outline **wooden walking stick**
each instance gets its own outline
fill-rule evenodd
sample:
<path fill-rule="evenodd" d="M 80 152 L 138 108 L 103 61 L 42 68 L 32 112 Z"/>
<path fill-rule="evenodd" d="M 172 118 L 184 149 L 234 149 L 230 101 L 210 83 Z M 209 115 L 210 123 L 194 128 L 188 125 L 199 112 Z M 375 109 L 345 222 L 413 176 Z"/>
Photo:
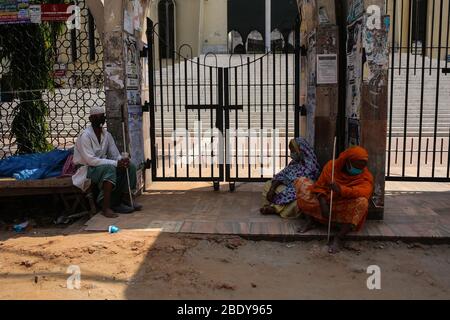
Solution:
<path fill-rule="evenodd" d="M 333 200 L 333 190 L 331 187 L 330 204 L 329 214 L 328 229 L 327 241 L 329 244 L 330 239 L 331 221 L 332 210 Z M 336 137 L 334 137 L 333 152 L 332 169 L 332 173 L 331 184 L 333 184 L 334 180 L 335 163 L 336 145 Z"/>
<path fill-rule="evenodd" d="M 124 155 L 125 153 L 128 159 L 129 157 L 129 156 L 127 152 L 126 143 L 126 135 L 124 115 L 124 109 L 122 105 L 122 125 L 123 137 L 123 141 Z M 130 181 L 129 170 L 127 166 L 126 170 L 128 187 L 129 196 L 130 200 L 130 204 L 133 209 L 134 207 L 134 206 L 131 189 L 130 185 Z"/>

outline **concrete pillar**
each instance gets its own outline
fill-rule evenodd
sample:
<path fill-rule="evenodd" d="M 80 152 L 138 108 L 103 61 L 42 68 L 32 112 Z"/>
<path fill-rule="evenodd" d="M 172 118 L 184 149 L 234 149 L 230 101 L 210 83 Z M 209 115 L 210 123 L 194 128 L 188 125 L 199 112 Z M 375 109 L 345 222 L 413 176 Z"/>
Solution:
<path fill-rule="evenodd" d="M 132 133 L 129 127 L 129 111 L 138 118 L 142 116 L 142 100 L 132 98 L 131 93 L 141 96 L 142 70 L 140 52 L 143 47 L 141 34 L 146 32 L 143 24 L 144 16 L 147 11 L 148 1 L 137 0 L 133 1 L 123 0 L 109 0 L 104 2 L 104 17 L 103 50 L 105 73 L 106 113 L 108 130 L 113 136 L 120 152 L 124 151 L 122 122 L 124 119 L 125 127 L 126 151 L 131 154 L 133 162 L 139 167 L 145 162 L 143 139 L 143 128 L 135 125 Z M 143 170 L 138 170 L 138 188 L 142 187 Z M 126 68 L 130 57 L 135 57 L 135 68 Z M 129 42 L 130 38 L 135 44 L 134 50 L 130 50 Z M 139 18 L 134 19 L 139 7 L 142 8 Z M 134 70 L 135 78 L 129 76 L 127 71 Z"/>
<path fill-rule="evenodd" d="M 348 15 L 347 38 L 353 40 L 347 43 L 352 46 L 346 50 L 353 53 L 347 55 L 347 66 L 346 127 L 346 146 L 361 145 L 369 151 L 369 168 L 375 179 L 374 192 L 369 211 L 369 218 L 382 219 L 384 208 L 385 172 L 386 158 L 387 114 L 388 99 L 387 92 L 389 57 L 388 41 L 389 23 L 389 18 L 385 16 L 384 0 L 348 0 Z M 355 25 L 360 25 L 360 31 L 355 33 Z"/>

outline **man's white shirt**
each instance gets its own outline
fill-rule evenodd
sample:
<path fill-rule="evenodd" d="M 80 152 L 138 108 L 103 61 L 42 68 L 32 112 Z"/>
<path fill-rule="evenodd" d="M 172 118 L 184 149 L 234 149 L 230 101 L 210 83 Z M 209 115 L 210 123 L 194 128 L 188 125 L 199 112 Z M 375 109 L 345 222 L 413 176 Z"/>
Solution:
<path fill-rule="evenodd" d="M 72 177 L 73 184 L 84 191 L 88 189 L 90 185 L 90 179 L 87 179 L 87 171 L 89 166 L 111 165 L 117 167 L 117 162 L 121 159 L 121 155 L 117 147 L 111 134 L 104 127 L 102 130 L 100 143 L 91 125 L 80 134 L 75 144 L 73 160 L 75 165 L 82 165 Z"/>

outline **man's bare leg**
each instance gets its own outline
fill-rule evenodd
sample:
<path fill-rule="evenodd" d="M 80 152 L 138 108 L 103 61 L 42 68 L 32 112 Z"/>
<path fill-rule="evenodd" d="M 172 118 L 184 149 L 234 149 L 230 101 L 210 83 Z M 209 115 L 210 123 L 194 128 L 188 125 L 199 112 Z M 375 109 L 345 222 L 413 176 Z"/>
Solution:
<path fill-rule="evenodd" d="M 104 195 L 102 209 L 102 215 L 108 218 L 114 218 L 118 217 L 118 214 L 114 213 L 111 209 L 110 207 L 112 190 L 113 188 L 113 184 L 109 181 L 104 181 L 103 186 L 103 191 Z"/>
<path fill-rule="evenodd" d="M 343 224 L 341 228 L 337 235 L 335 236 L 331 245 L 329 245 L 329 250 L 327 251 L 331 254 L 334 254 L 338 252 L 339 252 L 343 242 L 344 237 L 350 232 L 352 228 L 352 224 Z"/>

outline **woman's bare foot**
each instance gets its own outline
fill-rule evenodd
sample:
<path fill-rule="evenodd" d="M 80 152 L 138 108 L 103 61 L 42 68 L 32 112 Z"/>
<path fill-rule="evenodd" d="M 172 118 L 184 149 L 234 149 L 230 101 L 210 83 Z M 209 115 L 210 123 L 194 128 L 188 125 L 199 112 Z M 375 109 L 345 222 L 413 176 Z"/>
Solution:
<path fill-rule="evenodd" d="M 310 217 L 306 216 L 306 220 L 305 222 L 298 230 L 299 233 L 304 233 L 308 231 L 316 228 L 316 224 L 315 223 Z"/>
<path fill-rule="evenodd" d="M 277 213 L 275 209 L 273 207 L 269 206 L 265 206 L 261 208 L 260 209 L 260 213 L 264 215 L 276 215 Z"/>
<path fill-rule="evenodd" d="M 341 248 L 342 242 L 340 238 L 336 236 L 332 242 L 329 246 L 328 252 L 331 254 L 335 254 L 339 252 Z"/>
<path fill-rule="evenodd" d="M 118 214 L 114 213 L 111 209 L 107 208 L 109 209 L 103 209 L 102 211 L 102 215 L 108 218 L 117 218 L 118 216 Z"/>

